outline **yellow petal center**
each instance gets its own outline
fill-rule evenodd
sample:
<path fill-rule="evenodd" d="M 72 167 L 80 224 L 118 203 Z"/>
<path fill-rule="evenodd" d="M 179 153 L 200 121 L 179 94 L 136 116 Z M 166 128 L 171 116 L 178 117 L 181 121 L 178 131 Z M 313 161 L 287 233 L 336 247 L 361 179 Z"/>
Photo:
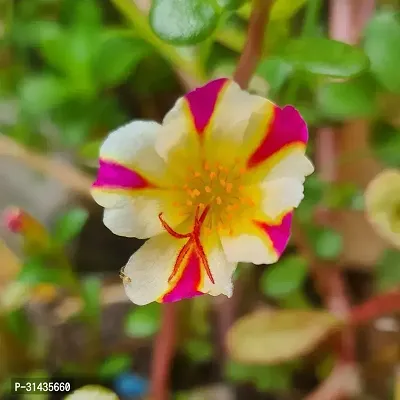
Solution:
<path fill-rule="evenodd" d="M 204 224 L 203 229 L 205 231 L 213 229 L 230 233 L 232 219 L 242 214 L 245 209 L 255 205 L 253 200 L 242 184 L 242 177 L 245 171 L 236 166 L 229 169 L 218 163 L 212 164 L 208 163 L 204 163 L 202 168 L 195 170 L 191 170 L 186 177 L 186 181 L 182 188 L 185 194 L 183 201 L 174 204 L 178 207 L 181 215 L 193 216 L 198 206 L 201 212 L 206 206 L 210 206 L 210 211 Z"/>

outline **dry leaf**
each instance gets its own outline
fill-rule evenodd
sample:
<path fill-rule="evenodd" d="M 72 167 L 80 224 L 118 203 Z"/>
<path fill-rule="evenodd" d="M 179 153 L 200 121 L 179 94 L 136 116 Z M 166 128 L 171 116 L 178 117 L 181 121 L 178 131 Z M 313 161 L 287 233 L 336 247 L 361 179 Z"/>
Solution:
<path fill-rule="evenodd" d="M 283 310 L 273 311 L 259 310 L 244 317 L 235 323 L 227 335 L 227 343 L 230 354 L 233 359 L 242 363 L 257 364 L 275 364 L 301 356 L 315 348 L 319 343 L 323 339 L 342 323 L 332 314 L 322 311 Z"/>

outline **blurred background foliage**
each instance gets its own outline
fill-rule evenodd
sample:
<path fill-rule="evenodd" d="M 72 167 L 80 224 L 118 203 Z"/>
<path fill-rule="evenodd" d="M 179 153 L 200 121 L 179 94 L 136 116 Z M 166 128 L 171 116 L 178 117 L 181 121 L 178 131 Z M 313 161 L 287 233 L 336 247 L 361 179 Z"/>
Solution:
<path fill-rule="evenodd" d="M 115 390 L 122 400 L 146 395 L 152 340 L 160 326 L 161 310 L 158 304 L 138 307 L 128 304 L 114 276 L 141 241 L 114 239 L 101 224 L 101 211 L 83 195 L 69 188 L 66 205 L 39 221 L 35 214 L 38 203 L 55 195 L 50 191 L 31 196 L 30 184 L 6 195 L 6 181 L 13 180 L 14 167 L 7 165 L 10 156 L 18 158 L 21 164 L 50 173 L 66 164 L 76 172 L 68 181 L 94 176 L 99 147 L 107 132 L 134 118 L 161 119 L 177 98 L 194 83 L 221 76 L 231 76 L 244 45 L 252 3 L 242 0 L 25 0 L 0 0 L 0 154 L 4 161 L 0 192 L 1 208 L 9 201 L 20 206 L 21 191 L 28 200 L 27 212 L 18 209 L 7 215 L 22 222 L 18 246 L 6 234 L 1 244 L 0 301 L 0 398 L 8 399 L 9 377 L 17 374 L 27 376 L 71 376 L 83 385 L 97 383 Z M 358 47 L 329 39 L 329 9 L 327 0 L 275 0 L 271 11 L 262 58 L 248 89 L 281 104 L 294 104 L 309 123 L 311 138 L 309 154 L 318 164 L 316 130 L 330 125 L 339 128 L 336 161 L 340 176 L 334 184 L 316 173 L 305 182 L 305 198 L 296 215 L 321 266 L 339 263 L 349 286 L 351 300 L 357 303 L 381 292 L 399 289 L 400 279 L 400 212 L 400 179 L 385 182 L 388 193 L 373 201 L 383 189 L 364 195 L 365 186 L 384 168 L 400 168 L 400 22 L 398 1 L 380 1 L 362 33 Z M 241 317 L 227 335 L 228 354 L 221 355 L 223 345 L 217 341 L 218 314 L 210 297 L 198 298 L 179 304 L 181 314 L 179 348 L 171 379 L 176 399 L 221 399 L 234 387 L 237 399 L 301 399 L 333 370 L 334 356 L 331 343 L 342 323 L 320 308 L 322 303 L 312 279 L 310 260 L 293 244 L 276 265 L 253 268 L 241 264 L 235 280 L 241 295 L 237 312 Z M 393 317 L 390 330 L 371 326 L 360 332 L 358 346 L 363 384 L 354 392 L 361 399 L 394 399 L 394 367 L 399 358 L 399 321 Z M 327 208 L 335 213 L 329 224 L 317 222 Z M 390 224 L 380 228 L 382 213 L 389 216 Z M 220 382 L 207 393 L 199 388 Z M 67 176 L 71 169 L 60 169 L 58 176 Z M 53 158 L 61 159 L 64 164 L 52 164 Z"/>

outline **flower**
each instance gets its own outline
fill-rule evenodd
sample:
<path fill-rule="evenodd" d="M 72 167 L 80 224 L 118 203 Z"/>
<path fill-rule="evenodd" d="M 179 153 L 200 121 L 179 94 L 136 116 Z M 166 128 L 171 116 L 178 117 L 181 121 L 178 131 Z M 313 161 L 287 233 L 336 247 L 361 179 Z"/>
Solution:
<path fill-rule="evenodd" d="M 306 176 L 313 172 L 313 166 L 305 155 L 305 147 L 308 140 L 307 126 L 297 111 L 291 106 L 280 108 L 264 98 L 244 92 L 234 81 L 223 78 L 212 81 L 180 98 L 161 123 L 146 121 L 134 121 L 112 132 L 101 147 L 98 176 L 92 187 L 92 194 L 96 202 L 105 208 L 104 223 L 115 234 L 128 237 L 151 238 L 131 257 L 121 274 L 128 297 L 135 303 L 141 305 L 154 301 L 169 302 L 204 294 L 232 296 L 232 275 L 238 262 L 250 262 L 256 264 L 267 264 L 276 262 L 284 250 L 289 240 L 293 208 L 298 206 L 303 197 L 303 184 Z"/>
<path fill-rule="evenodd" d="M 388 169 L 379 174 L 369 183 L 365 193 L 365 205 L 368 220 L 380 236 L 385 239 L 398 248 L 400 248 L 400 171 L 393 169 Z"/>

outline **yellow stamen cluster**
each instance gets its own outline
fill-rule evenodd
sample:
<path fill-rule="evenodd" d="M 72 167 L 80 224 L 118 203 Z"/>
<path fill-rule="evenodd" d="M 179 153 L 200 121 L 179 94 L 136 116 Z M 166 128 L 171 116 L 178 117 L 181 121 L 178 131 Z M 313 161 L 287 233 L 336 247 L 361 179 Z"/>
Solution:
<path fill-rule="evenodd" d="M 240 214 L 244 209 L 254 205 L 253 200 L 244 192 L 244 187 L 241 183 L 244 170 L 233 166 L 230 170 L 218 163 L 212 165 L 209 163 L 204 163 L 203 167 L 198 170 L 193 170 L 188 174 L 186 182 L 183 188 L 185 195 L 183 201 L 173 204 L 180 209 L 180 215 L 190 216 L 194 215 L 197 208 L 202 212 L 208 204 L 210 207 L 210 212 L 204 224 L 203 230 L 207 232 L 215 229 L 231 232 L 231 222 L 236 214 Z"/>

